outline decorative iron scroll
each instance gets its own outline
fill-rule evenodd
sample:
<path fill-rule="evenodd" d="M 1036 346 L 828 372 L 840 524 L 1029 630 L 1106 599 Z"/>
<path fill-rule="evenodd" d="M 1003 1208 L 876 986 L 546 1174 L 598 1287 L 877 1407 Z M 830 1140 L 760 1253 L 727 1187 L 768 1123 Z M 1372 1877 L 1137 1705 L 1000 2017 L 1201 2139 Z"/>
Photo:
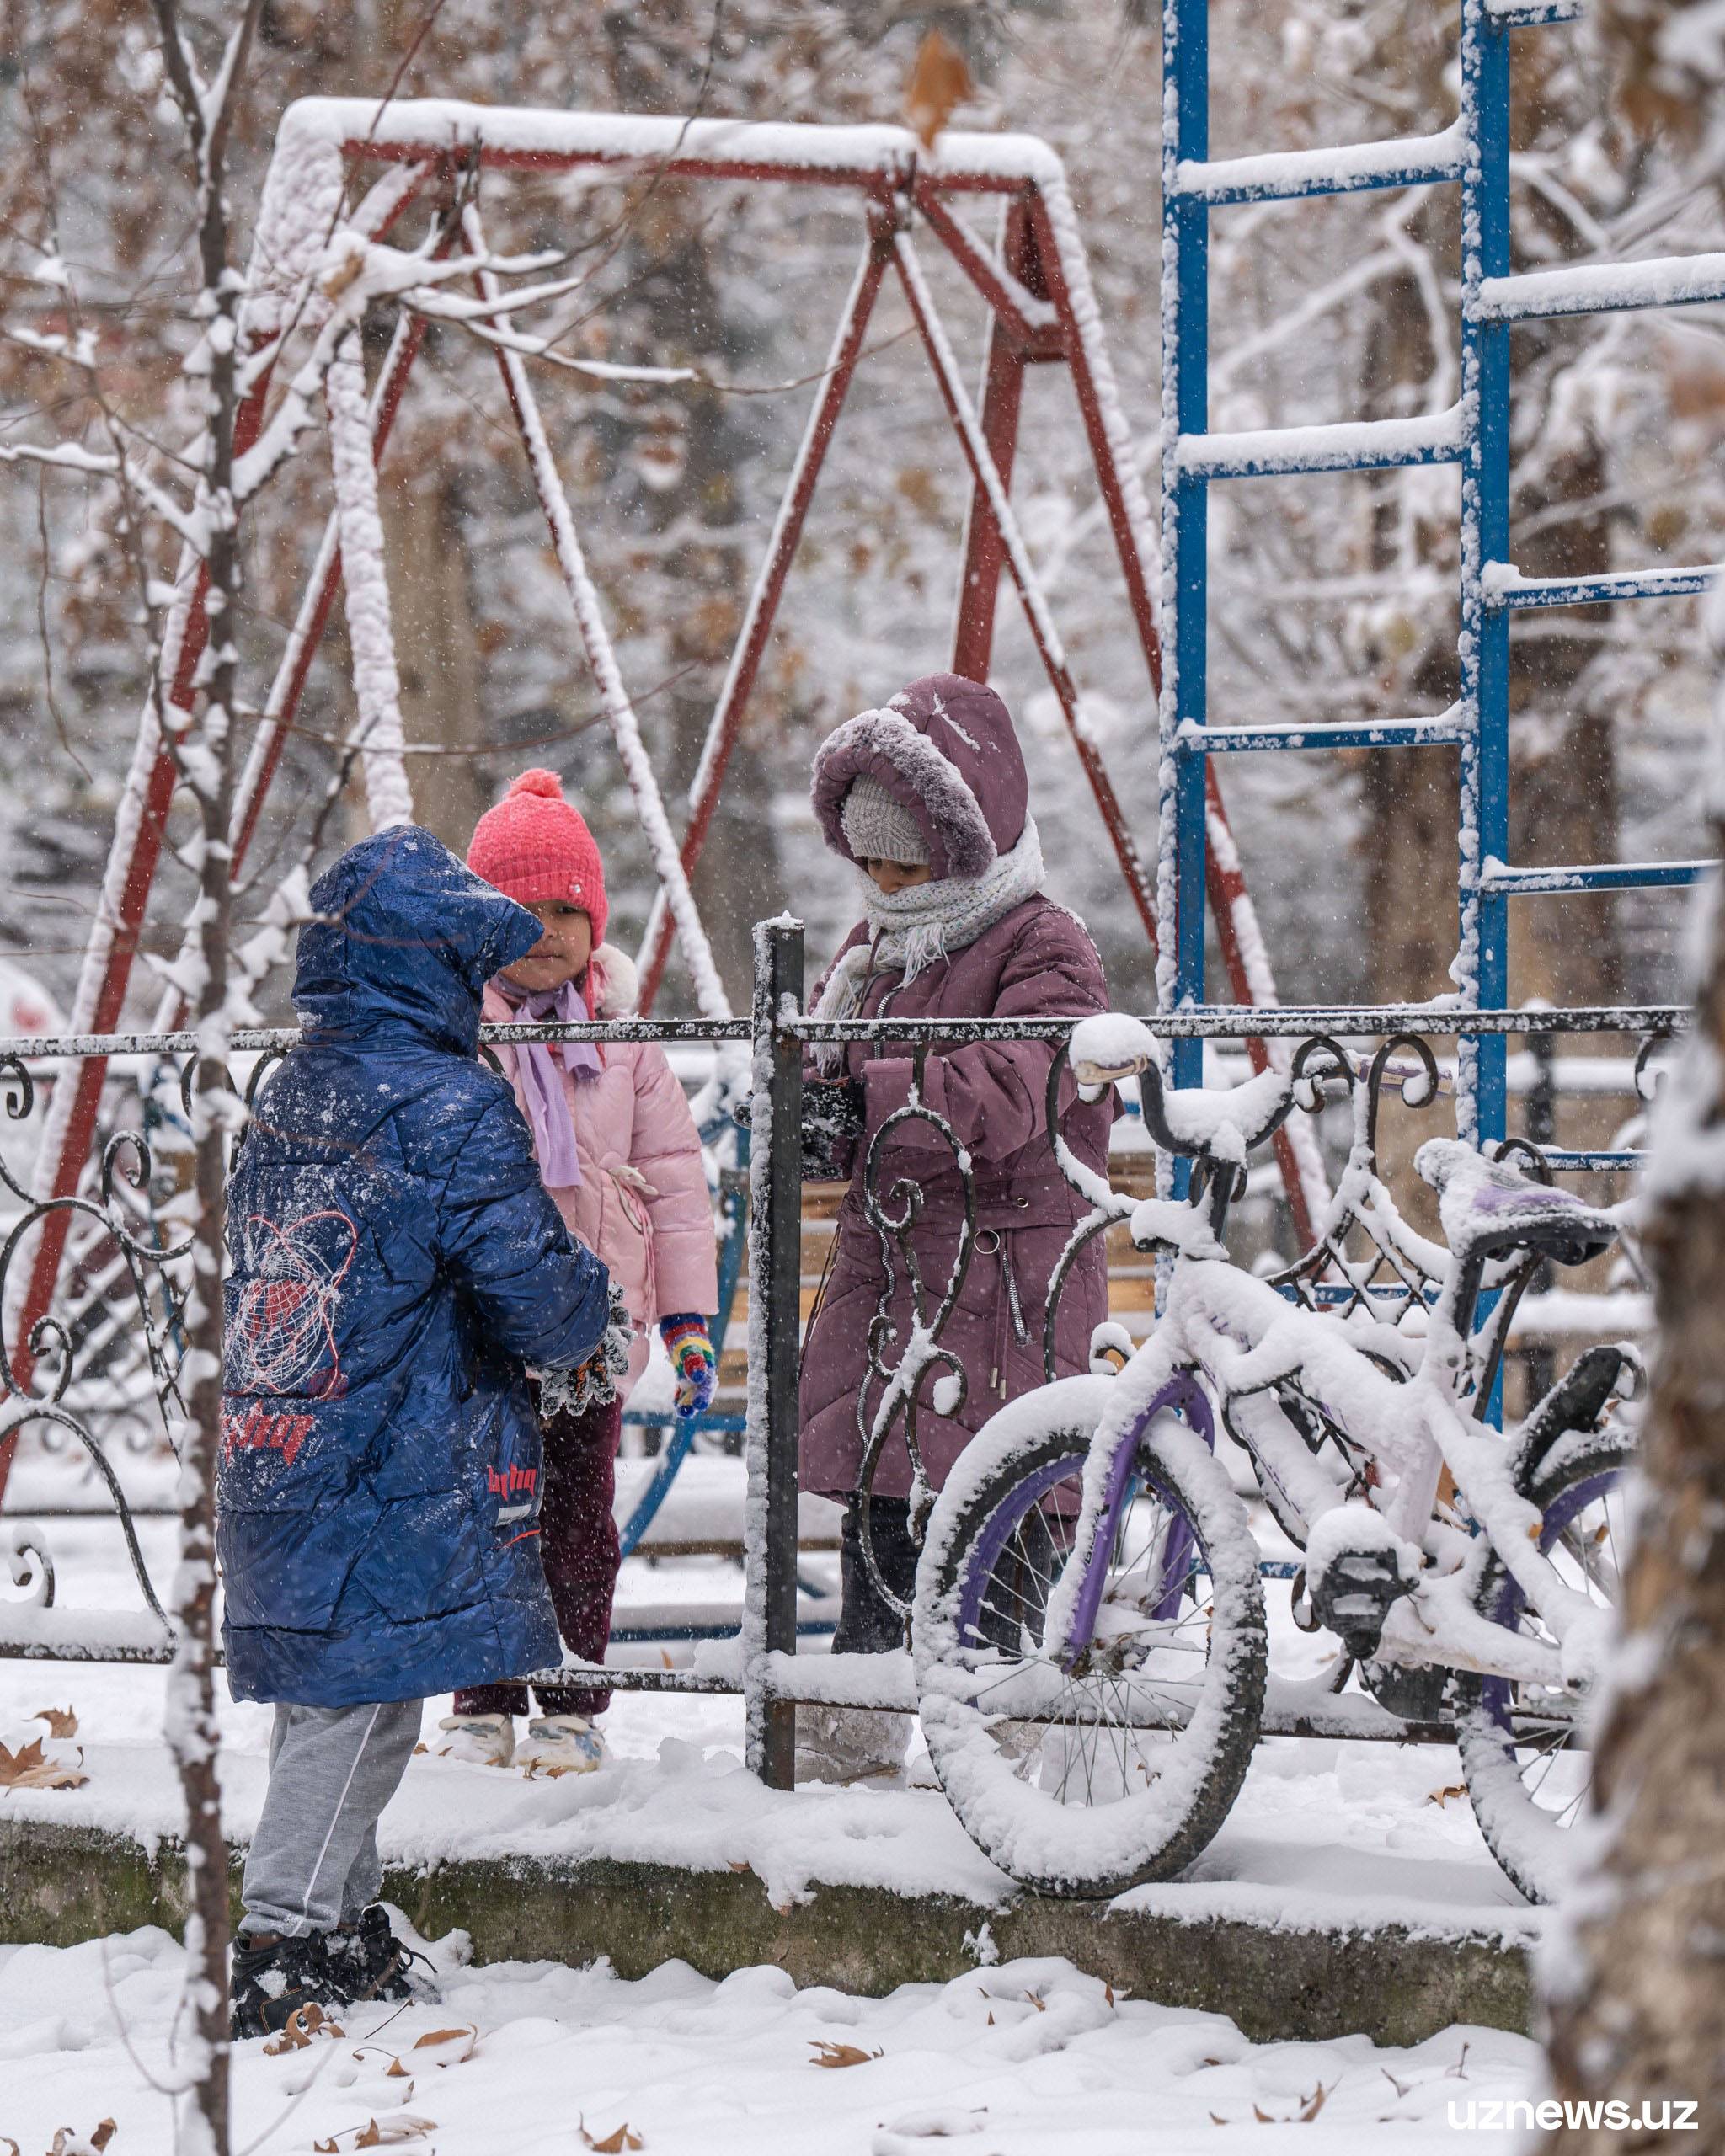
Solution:
<path fill-rule="evenodd" d="M 93 1419 L 133 1422 L 142 1394 L 147 1394 L 162 1442 L 173 1450 L 173 1420 L 186 1412 L 178 1379 L 191 1239 L 172 1241 L 155 1201 L 155 1152 L 144 1130 L 122 1129 L 109 1134 L 100 1155 L 96 1194 L 38 1199 L 22 1186 L 0 1156 L 0 1182 L 22 1209 L 0 1248 L 0 1311 L 16 1307 L 15 1265 L 21 1266 L 43 1221 L 54 1214 L 71 1215 L 72 1279 L 88 1290 L 83 1301 L 39 1318 L 28 1336 L 31 1371 L 21 1380 L 3 1326 L 0 1326 L 0 1428 L 9 1438 L 34 1427 L 81 1448 L 110 1500 L 145 1606 L 168 1632 L 168 1622 L 142 1552 L 131 1504 Z M 46 1537 L 37 1528 L 10 1529 L 7 1544 L 14 1584 L 32 1588 L 35 1607 L 53 1605 L 55 1567 Z M 0 1055 L 0 1095 L 9 1122 L 26 1122 L 36 1106 L 37 1082 L 22 1056 Z M 190 1080 L 190 1065 L 181 1078 L 182 1098 Z"/>
<path fill-rule="evenodd" d="M 976 1245 L 975 1177 L 970 1158 L 948 1121 L 924 1102 L 923 1085 L 928 1043 L 914 1049 L 910 1099 L 881 1122 L 870 1141 L 864 1165 L 862 1194 L 864 1215 L 875 1232 L 882 1256 L 884 1285 L 866 1337 L 869 1376 L 859 1390 L 856 1415 L 863 1447 L 857 1486 L 872 1497 L 875 1470 L 894 1430 L 901 1427 L 912 1472 L 908 1525 L 913 1541 L 919 1543 L 934 1498 L 917 1438 L 917 1420 L 932 1383 L 950 1388 L 944 1401 L 926 1402 L 944 1415 L 961 1412 L 969 1395 L 969 1376 L 962 1363 L 940 1340 L 964 1288 Z M 916 1176 L 895 1172 L 887 1190 L 880 1188 L 886 1158 L 896 1134 L 917 1123 L 927 1126 L 949 1150 L 962 1189 L 963 1210 L 953 1259 L 944 1291 L 933 1306 L 913 1240 L 927 1203 L 923 1181 Z M 859 1538 L 864 1565 L 878 1594 L 903 1619 L 911 1607 L 884 1579 L 875 1553 L 870 1502 L 860 1507 Z M 895 1286 L 895 1246 L 910 1294 L 910 1330 L 895 1359 L 889 1361 L 889 1351 L 900 1338 L 890 1315 Z M 868 1405 L 875 1380 L 884 1388 L 872 1412 Z"/>

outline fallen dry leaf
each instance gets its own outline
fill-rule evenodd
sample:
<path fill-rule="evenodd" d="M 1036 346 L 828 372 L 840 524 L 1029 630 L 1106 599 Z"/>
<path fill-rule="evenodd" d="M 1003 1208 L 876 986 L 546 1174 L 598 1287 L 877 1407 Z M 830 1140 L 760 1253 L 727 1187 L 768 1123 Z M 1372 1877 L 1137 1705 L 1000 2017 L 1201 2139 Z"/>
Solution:
<path fill-rule="evenodd" d="M 75 1737 L 78 1728 L 78 1718 L 74 1710 L 69 1706 L 64 1709 L 47 1709 L 37 1710 L 30 1718 L 47 1723 L 51 1735 L 56 1739 L 63 1740 Z"/>
<path fill-rule="evenodd" d="M 89 1778 L 70 1765 L 45 1758 L 42 1738 L 36 1738 L 24 1745 L 14 1753 L 0 1743 L 0 1788 L 71 1789 L 83 1785 Z"/>
<path fill-rule="evenodd" d="M 111 2118 L 102 2120 L 87 2138 L 79 2135 L 72 2127 L 63 2127 L 56 2130 L 48 2156 L 100 2156 L 116 2131 L 116 2122 Z M 13 2151 L 13 2156 L 18 2156 L 18 2145 L 8 2137 L 8 2145 Z"/>
<path fill-rule="evenodd" d="M 1322 2108 L 1327 2100 L 1328 2090 L 1320 2083 L 1311 2098 L 1305 2100 L 1304 2106 L 1298 2114 L 1299 2122 L 1309 2122 L 1315 2119 Z"/>
<path fill-rule="evenodd" d="M 477 2042 L 477 2029 L 463 2026 L 432 2031 L 420 2036 L 411 2048 L 414 2061 L 411 2068 L 398 2056 L 386 2071 L 386 2078 L 404 2078 L 424 2068 L 448 2067 L 465 2062 L 472 2057 Z"/>
<path fill-rule="evenodd" d="M 930 29 L 923 37 L 905 87 L 905 118 L 927 148 L 931 147 L 956 109 L 975 95 L 975 86 L 964 56 L 938 29 Z"/>
<path fill-rule="evenodd" d="M 1109 2008 L 1113 2009 L 1115 2005 L 1115 1996 L 1111 1983 L 1105 1982 L 1105 2000 Z"/>
<path fill-rule="evenodd" d="M 369 2120 L 366 2127 L 355 2133 L 354 2148 L 370 2148 L 395 2144 L 418 2139 L 436 2128 L 435 2121 L 400 2111 Z"/>
<path fill-rule="evenodd" d="M 823 2068 L 847 2068 L 868 2063 L 882 2057 L 882 2051 L 868 2052 L 854 2046 L 825 2040 L 811 2040 L 817 2055 L 810 2063 Z"/>
<path fill-rule="evenodd" d="M 747 1860 L 728 1860 L 729 1869 L 734 1874 L 746 1874 L 751 1871 L 752 1866 Z"/>
<path fill-rule="evenodd" d="M 587 2148 L 597 2153 L 597 2156 L 622 2156 L 622 2152 L 639 2150 L 644 2147 L 644 2137 L 624 2121 L 611 2134 L 597 2139 L 589 2132 L 583 2121 L 578 2127 L 580 2139 Z"/>
<path fill-rule="evenodd" d="M 1466 1782 L 1445 1785 L 1430 1791 L 1425 1799 L 1426 1802 L 1438 1805 L 1440 1808 L 1452 1799 L 1460 1800 L 1466 1798 L 1468 1793 Z"/>
<path fill-rule="evenodd" d="M 415 1744 L 411 1756 L 421 1756 L 428 1753 L 430 1748 L 423 1741 Z"/>
<path fill-rule="evenodd" d="M 1028 2002 L 1038 2012 L 1046 2012 L 1045 2002 L 1035 1993 L 1027 1993 L 1026 1997 Z"/>
<path fill-rule="evenodd" d="M 277 2056 L 308 2047 L 315 2036 L 339 2039 L 345 2034 L 341 2026 L 325 2015 L 323 2008 L 313 2000 L 296 2009 L 280 2034 L 264 2042 L 264 2050 L 267 2056 Z"/>

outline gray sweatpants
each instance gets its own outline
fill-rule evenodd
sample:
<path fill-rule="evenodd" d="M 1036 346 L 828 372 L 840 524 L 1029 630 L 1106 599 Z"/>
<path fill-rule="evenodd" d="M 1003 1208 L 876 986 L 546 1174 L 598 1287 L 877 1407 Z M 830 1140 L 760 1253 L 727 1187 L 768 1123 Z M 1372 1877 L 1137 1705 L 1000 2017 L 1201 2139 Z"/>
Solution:
<path fill-rule="evenodd" d="M 243 1871 L 242 1932 L 263 1931 L 295 1936 L 328 1930 L 356 1918 L 380 1892 L 382 1869 L 376 1837 L 377 1820 L 398 1786 L 419 1733 L 424 1702 L 414 1700 L 332 1709 L 278 1703 L 270 1746 L 269 1785 Z"/>

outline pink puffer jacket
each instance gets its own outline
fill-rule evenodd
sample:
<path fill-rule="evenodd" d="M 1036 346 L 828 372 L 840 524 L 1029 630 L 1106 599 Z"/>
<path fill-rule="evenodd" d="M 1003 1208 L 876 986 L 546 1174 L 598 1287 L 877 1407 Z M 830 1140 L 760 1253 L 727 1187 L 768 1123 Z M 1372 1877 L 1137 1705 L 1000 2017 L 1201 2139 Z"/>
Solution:
<path fill-rule="evenodd" d="M 624 1294 L 636 1331 L 628 1382 L 633 1387 L 649 1360 L 648 1328 L 663 1316 L 685 1313 L 714 1314 L 718 1301 L 714 1227 L 697 1129 L 682 1088 L 657 1043 L 601 1043 L 601 1071 L 586 1081 L 563 1074 L 584 1178 L 579 1187 L 549 1190 L 571 1233 L 601 1258 Z M 634 965 L 622 951 L 605 943 L 593 955 L 585 987 L 595 1017 L 616 1019 L 633 1011 L 638 985 Z M 482 1014 L 488 1022 L 510 1023 L 519 1017 L 494 987 L 487 987 Z M 524 1108 L 513 1051 L 505 1047 L 496 1051 Z"/>

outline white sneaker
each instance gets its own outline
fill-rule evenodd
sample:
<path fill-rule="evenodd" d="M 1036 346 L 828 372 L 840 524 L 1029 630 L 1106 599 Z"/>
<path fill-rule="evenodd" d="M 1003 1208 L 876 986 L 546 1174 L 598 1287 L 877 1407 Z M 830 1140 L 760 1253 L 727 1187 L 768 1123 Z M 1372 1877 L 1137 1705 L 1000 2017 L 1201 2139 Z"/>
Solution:
<path fill-rule="evenodd" d="M 845 1784 L 895 1776 L 902 1772 L 910 1741 L 911 1716 L 900 1711 L 866 1708 L 840 1707 L 798 1710 L 795 1771 L 797 1780 Z"/>
<path fill-rule="evenodd" d="M 455 1716 L 442 1718 L 437 1725 L 445 1736 L 431 1748 L 435 1755 L 478 1764 L 507 1768 L 516 1752 L 513 1720 L 503 1715 Z"/>
<path fill-rule="evenodd" d="M 576 1715 L 558 1715 L 531 1721 L 526 1739 L 515 1751 L 515 1764 L 526 1769 L 529 1776 L 537 1774 L 550 1775 L 591 1773 L 604 1764 L 609 1755 L 603 1736 L 585 1717 Z"/>

